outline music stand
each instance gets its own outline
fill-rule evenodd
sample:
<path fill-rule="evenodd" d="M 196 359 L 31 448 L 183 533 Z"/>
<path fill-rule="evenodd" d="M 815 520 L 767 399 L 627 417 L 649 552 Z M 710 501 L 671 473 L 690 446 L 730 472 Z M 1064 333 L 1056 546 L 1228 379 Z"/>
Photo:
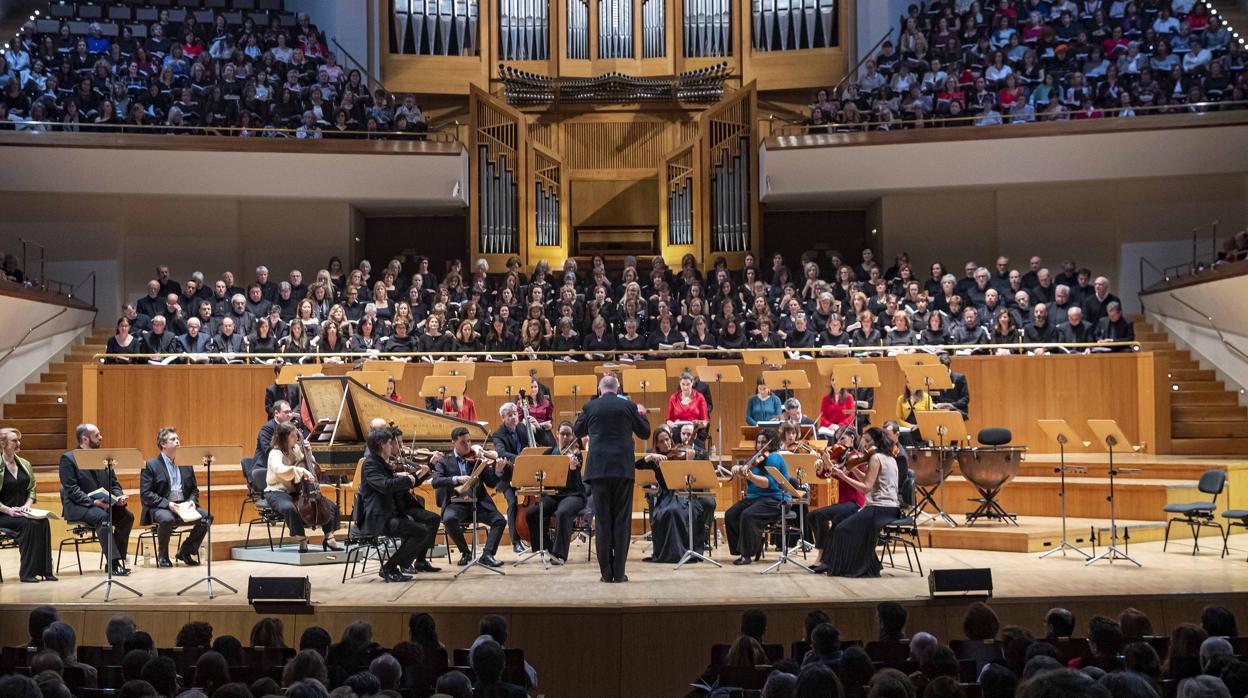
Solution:
<path fill-rule="evenodd" d="M 205 467 L 206 475 L 207 509 L 210 521 L 207 527 L 207 547 L 205 575 L 176 593 L 180 596 L 201 583 L 207 582 L 208 598 L 212 599 L 214 595 L 212 583 L 216 582 L 233 593 L 237 593 L 237 589 L 212 575 L 212 511 L 213 497 L 211 479 L 212 465 L 219 460 L 230 465 L 242 463 L 242 448 L 237 445 L 225 445 L 221 446 L 184 446 L 179 449 L 179 456 L 185 459 L 199 459 Z"/>
<path fill-rule="evenodd" d="M 765 466 L 765 469 L 772 479 L 779 484 L 782 491 L 790 497 L 782 500 L 781 519 L 781 533 L 782 541 L 780 557 L 776 561 L 759 573 L 766 574 L 779 568 L 786 563 L 795 565 L 808 572 L 813 573 L 813 569 L 801 562 L 791 558 L 787 538 L 787 514 L 794 503 L 808 503 L 804 492 L 793 487 L 791 483 L 774 466 Z M 804 521 L 802 523 L 804 536 Z"/>
<path fill-rule="evenodd" d="M 742 383 L 744 379 L 737 364 L 718 364 L 716 365 L 701 365 L 694 367 L 698 378 L 709 385 L 714 385 L 717 389 L 724 383 Z M 729 450 L 723 447 L 722 425 L 723 417 L 723 409 L 718 411 L 717 420 L 716 443 L 719 447 L 720 455 L 727 455 Z"/>
<path fill-rule="evenodd" d="M 1116 509 L 1114 487 L 1115 477 L 1118 473 L 1114 466 L 1114 449 L 1127 449 L 1131 452 L 1139 452 L 1144 447 L 1135 445 L 1124 435 L 1115 421 L 1106 419 L 1091 419 L 1086 422 L 1096 437 L 1092 444 L 1107 451 L 1109 462 L 1109 480 L 1110 490 L 1108 498 L 1110 505 L 1111 532 L 1110 544 L 1103 554 L 1090 558 L 1085 562 L 1085 566 L 1103 560 L 1108 560 L 1111 564 L 1116 559 L 1126 560 L 1139 567 L 1143 566 L 1117 547 Z"/>
<path fill-rule="evenodd" d="M 940 473 L 945 474 L 952 469 L 946 469 L 947 456 L 946 449 L 968 440 L 965 424 L 960 412 L 940 410 L 916 410 L 914 414 L 921 431 L 930 438 L 934 434 L 937 438 L 939 453 L 939 465 Z M 956 528 L 958 524 L 944 511 L 945 491 L 944 484 L 948 475 L 943 476 L 939 488 L 940 504 L 927 498 L 937 510 L 937 514 L 927 514 L 931 519 L 942 519 L 951 527 Z"/>
<path fill-rule="evenodd" d="M 549 570 L 549 559 L 553 557 L 544 547 L 545 539 L 544 496 L 566 486 L 568 469 L 568 457 L 564 455 L 532 455 L 523 453 L 514 460 L 512 478 L 518 494 L 536 494 L 538 498 L 539 517 L 537 539 L 533 550 L 513 563 L 517 567 L 536 557 L 541 561 L 544 570 Z M 533 531 L 528 533 L 532 544 Z M 549 451 L 543 447 L 542 451 Z"/>
<path fill-rule="evenodd" d="M 907 384 L 914 388 L 921 385 L 930 397 L 933 390 L 944 390 L 953 388 L 953 384 L 948 371 L 945 367 L 938 363 L 932 363 L 903 365 L 902 369 Z"/>
<path fill-rule="evenodd" d="M 1078 435 L 1068 424 L 1064 419 L 1056 419 L 1048 420 L 1038 420 L 1038 424 L 1048 437 L 1059 444 L 1060 466 L 1056 469 L 1060 476 L 1060 489 L 1059 496 L 1061 504 L 1062 535 L 1059 546 L 1042 554 L 1041 559 L 1060 551 L 1065 558 L 1065 551 L 1069 549 L 1083 556 L 1086 560 L 1091 556 L 1069 542 L 1067 536 L 1067 499 L 1065 477 L 1067 469 L 1064 458 L 1064 448 L 1067 443 L 1079 443 L 1086 449 L 1092 443 L 1083 440 Z M 1078 471 L 1086 472 L 1086 468 L 1079 467 Z"/>
<path fill-rule="evenodd" d="M 531 379 L 534 378 L 553 378 L 555 374 L 553 360 L 521 360 L 511 362 L 512 376 L 523 376 Z"/>
<path fill-rule="evenodd" d="M 830 378 L 833 374 L 836 366 L 850 364 L 861 364 L 861 360 L 857 357 L 842 356 L 838 357 L 819 357 L 815 359 L 818 375 Z"/>
<path fill-rule="evenodd" d="M 454 575 L 452 579 L 457 579 L 475 566 L 505 576 L 505 571 L 484 564 L 481 560 L 483 556 L 478 553 L 479 522 L 478 509 L 478 500 L 474 493 L 477 484 L 486 467 L 494 467 L 493 463 L 488 463 L 484 458 L 480 458 L 468 481 L 453 488 L 454 493 L 450 496 L 449 501 L 456 503 L 470 503 L 472 510 L 472 533 L 473 537 L 472 548 L 472 560 Z M 528 381 L 527 376 L 523 380 Z"/>
<path fill-rule="evenodd" d="M 710 460 L 691 460 L 669 459 L 658 463 L 669 489 L 683 489 L 686 496 L 686 513 L 688 538 L 686 551 L 673 569 L 679 570 L 682 566 L 695 559 L 710 563 L 717 567 L 723 566 L 708 556 L 694 550 L 693 496 L 695 492 L 714 495 L 713 487 L 717 487 L 721 484 L 715 474 L 715 466 Z"/>
<path fill-rule="evenodd" d="M 531 386 L 531 380 L 527 375 L 521 376 L 500 376 L 496 375 L 488 377 L 486 395 L 494 397 L 504 397 L 509 401 L 515 400 L 521 390 L 527 391 Z"/>
<path fill-rule="evenodd" d="M 604 364 L 598 364 L 593 367 L 593 372 L 597 375 L 601 376 L 609 373 L 623 375 L 624 371 L 634 370 L 638 368 L 634 363 L 606 363 Z"/>
<path fill-rule="evenodd" d="M 129 448 L 99 449 L 75 449 L 72 453 L 80 469 L 89 470 L 103 469 L 106 477 L 104 487 L 111 500 L 112 494 L 112 485 L 116 483 L 116 468 L 118 464 L 128 468 L 141 468 L 145 460 L 138 449 Z M 113 586 L 119 587 L 141 598 L 143 594 L 119 581 L 113 580 L 113 562 L 107 559 L 109 555 L 108 544 L 113 541 L 113 509 L 115 505 L 110 502 L 108 513 L 109 541 L 100 541 L 106 561 L 106 579 L 81 594 L 80 598 L 85 598 L 101 587 L 105 589 L 103 601 L 109 602 Z"/>
<path fill-rule="evenodd" d="M 432 375 L 437 376 L 465 376 L 469 381 L 474 380 L 477 364 L 468 362 L 437 362 L 433 364 L 433 370 Z"/>
<path fill-rule="evenodd" d="M 358 370 L 353 373 L 366 372 L 383 372 L 395 380 L 396 384 L 401 382 L 409 362 L 371 359 L 363 362 Z"/>
<path fill-rule="evenodd" d="M 874 389 L 880 387 L 877 365 L 873 363 L 843 363 L 833 366 L 832 382 L 835 387 L 847 387 L 854 392 L 855 402 L 855 416 L 875 414 L 875 410 L 868 408 L 864 409 L 858 407 L 857 390 L 865 388 Z M 855 427 L 860 426 L 855 419 Z"/>
<path fill-rule="evenodd" d="M 449 396 L 462 396 L 466 389 L 468 377 L 461 375 L 456 376 L 448 375 L 430 375 L 424 377 L 419 394 L 421 398 L 437 398 L 439 402 L 439 409 L 444 404 L 444 400 Z"/>
<path fill-rule="evenodd" d="M 556 375 L 553 380 L 552 395 L 556 397 L 570 396 L 574 402 L 574 406 L 579 403 L 582 396 L 592 397 L 596 394 L 598 379 L 596 375 Z M 559 414 L 566 414 L 579 415 L 580 410 L 560 411 Z"/>
<path fill-rule="evenodd" d="M 282 366 L 277 378 L 276 383 L 280 385 L 298 385 L 299 378 L 303 376 L 322 375 L 322 368 L 321 364 L 295 364 L 287 363 Z"/>
<path fill-rule="evenodd" d="M 939 359 L 936 355 L 924 352 L 909 354 L 900 354 L 895 357 L 899 366 L 904 370 L 909 367 L 931 365 L 939 365 Z"/>
<path fill-rule="evenodd" d="M 374 393 L 385 395 L 385 390 L 391 377 L 390 373 L 386 371 L 352 371 L 345 375 L 354 379 L 363 386 Z"/>
<path fill-rule="evenodd" d="M 666 383 L 667 377 L 665 369 L 648 369 L 637 368 L 622 373 L 624 391 L 629 394 L 638 393 L 642 394 L 651 393 L 665 393 L 667 389 Z M 646 407 L 647 410 L 659 408 Z"/>
<path fill-rule="evenodd" d="M 781 390 L 789 391 L 807 389 L 811 386 L 806 370 L 798 369 L 792 370 L 767 370 L 762 372 L 765 384 L 774 392 Z"/>
<path fill-rule="evenodd" d="M 772 369 L 778 369 L 783 367 L 787 362 L 787 357 L 783 349 L 752 349 L 746 351 L 743 355 L 746 364 L 760 366 L 764 371 Z"/>
<path fill-rule="evenodd" d="M 808 473 L 812 474 L 816 473 L 816 463 L 819 457 L 812 453 L 795 453 L 789 452 L 781 454 L 792 476 L 802 483 L 806 483 Z M 805 516 L 799 516 L 800 535 L 798 544 L 789 548 L 791 555 L 793 549 L 800 548 L 804 558 L 808 552 L 814 548 L 813 544 L 805 539 Z M 813 448 L 820 451 L 827 448 L 827 442 L 819 440 L 808 440 L 806 443 Z M 805 492 L 806 501 L 797 503 L 806 504 L 809 509 L 809 492 Z"/>
<path fill-rule="evenodd" d="M 708 365 L 708 361 L 706 357 L 683 357 L 679 358 L 667 358 L 664 362 L 664 367 L 668 377 L 677 379 L 686 371 L 696 376 L 698 367 Z"/>

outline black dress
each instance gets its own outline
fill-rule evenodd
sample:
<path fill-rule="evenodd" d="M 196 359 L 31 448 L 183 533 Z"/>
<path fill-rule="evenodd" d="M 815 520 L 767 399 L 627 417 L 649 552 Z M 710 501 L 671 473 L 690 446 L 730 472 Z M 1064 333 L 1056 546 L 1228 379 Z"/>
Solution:
<path fill-rule="evenodd" d="M 13 517 L 0 514 L 0 528 L 13 532 L 17 540 L 20 553 L 20 577 L 24 579 L 40 576 L 49 577 L 53 575 L 50 528 L 48 519 L 34 519 L 23 517 Z M 7 467 L 3 467 L 3 484 L 0 488 L 0 503 L 12 508 L 20 507 L 27 503 L 30 481 L 25 469 L 18 465 L 16 478 Z"/>
<path fill-rule="evenodd" d="M 650 510 L 652 541 L 652 552 L 647 561 L 659 563 L 678 563 L 689 546 L 688 505 L 690 497 L 680 492 L 667 489 L 660 464 L 654 464 L 641 460 L 636 463 L 637 469 L 654 470 L 659 485 L 657 491 L 646 495 Z M 692 513 L 694 525 L 698 530 L 694 530 L 694 549 L 698 552 L 704 552 L 707 540 L 706 525 L 707 519 L 714 516 L 714 498 L 695 495 L 692 499 Z"/>
<path fill-rule="evenodd" d="M 128 346 L 121 346 L 118 342 L 115 336 L 108 338 L 106 354 L 120 356 L 135 354 L 139 353 L 141 342 L 138 338 L 133 338 Z M 105 362 L 110 364 L 123 363 L 129 363 L 131 359 L 113 358 L 109 358 Z"/>
<path fill-rule="evenodd" d="M 828 569 L 827 574 L 831 576 L 856 577 L 880 577 L 881 564 L 875 552 L 879 531 L 886 525 L 900 517 L 900 511 L 897 505 L 898 467 L 896 460 L 891 457 L 873 456 L 881 459 L 880 470 L 875 491 L 869 493 L 862 508 L 843 520 L 832 530 L 830 544 L 822 550 L 820 560 Z"/>

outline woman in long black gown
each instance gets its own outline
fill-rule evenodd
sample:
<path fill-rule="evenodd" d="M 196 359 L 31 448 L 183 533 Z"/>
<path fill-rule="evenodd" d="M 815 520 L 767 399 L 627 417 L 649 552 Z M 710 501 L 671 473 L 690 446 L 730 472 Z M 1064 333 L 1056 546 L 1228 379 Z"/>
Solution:
<path fill-rule="evenodd" d="M 30 510 L 36 499 L 36 485 L 31 463 L 17 455 L 21 445 L 21 434 L 17 429 L 5 428 L 0 430 L 0 447 L 3 464 L 3 482 L 0 486 L 0 528 L 15 532 L 20 552 L 20 581 L 28 583 L 38 582 L 40 577 L 48 581 L 57 581 L 53 574 L 49 520 L 29 518 L 21 513 Z"/>
<path fill-rule="evenodd" d="M 899 518 L 898 481 L 898 468 L 896 460 L 891 456 L 892 446 L 879 428 L 872 427 L 864 432 L 859 439 L 859 450 L 870 455 L 865 475 L 859 479 L 854 472 L 846 472 L 842 482 L 865 494 L 864 505 L 860 510 L 842 521 L 832 532 L 830 544 L 821 551 L 820 564 L 826 567 L 828 576 L 863 577 L 880 577 L 881 565 L 875 551 L 879 532 L 883 526 Z"/>
<path fill-rule="evenodd" d="M 647 495 L 650 511 L 652 542 L 652 553 L 643 560 L 648 562 L 677 563 L 689 547 L 687 497 L 679 492 L 670 489 L 664 479 L 661 465 L 674 446 L 670 430 L 664 426 L 654 431 L 651 451 L 635 464 L 638 469 L 654 470 L 658 487 L 657 492 Z M 696 495 L 692 501 L 694 525 L 705 517 L 704 502 Z"/>

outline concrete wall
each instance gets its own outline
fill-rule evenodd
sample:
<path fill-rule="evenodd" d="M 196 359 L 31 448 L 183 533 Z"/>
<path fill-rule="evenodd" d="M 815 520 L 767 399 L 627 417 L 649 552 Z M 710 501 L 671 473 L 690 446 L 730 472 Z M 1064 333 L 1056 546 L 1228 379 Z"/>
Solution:
<path fill-rule="evenodd" d="M 62 352 L 83 333 L 88 331 L 93 315 L 91 311 L 16 297 L 0 295 L 0 360 L 0 404 L 9 401 L 29 377 L 40 372 L 54 358 Z M 9 353 L 21 341 L 21 346 Z M 34 332 L 26 336 L 33 327 Z"/>
<path fill-rule="evenodd" d="M 905 13 L 907 6 L 911 3 L 907 0 L 859 0 L 856 4 L 857 24 L 855 28 L 857 49 L 856 54 L 851 56 L 852 63 L 857 63 L 890 29 L 894 30 L 891 39 L 895 45 L 899 34 L 898 19 Z"/>
<path fill-rule="evenodd" d="M 325 35 L 329 50 L 339 53 L 330 39 L 334 39 L 375 76 L 381 73 L 373 62 L 369 39 L 370 31 L 370 18 L 372 7 L 378 4 L 375 0 L 284 0 L 287 11 L 307 13 L 312 21 Z M 343 66 L 354 66 L 346 56 L 338 55 L 339 64 Z"/>

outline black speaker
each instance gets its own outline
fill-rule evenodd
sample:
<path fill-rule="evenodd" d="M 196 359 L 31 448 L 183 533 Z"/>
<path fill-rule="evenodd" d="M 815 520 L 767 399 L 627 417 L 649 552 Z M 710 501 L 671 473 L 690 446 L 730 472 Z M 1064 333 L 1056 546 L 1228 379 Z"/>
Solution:
<path fill-rule="evenodd" d="M 929 572 L 929 591 L 931 597 L 944 596 L 992 596 L 992 576 L 990 568 L 969 568 L 967 569 L 934 569 Z"/>
<path fill-rule="evenodd" d="M 311 590 L 309 577 L 254 577 L 249 577 L 247 597 L 250 604 L 269 604 L 278 603 L 300 605 L 310 605 Z"/>

